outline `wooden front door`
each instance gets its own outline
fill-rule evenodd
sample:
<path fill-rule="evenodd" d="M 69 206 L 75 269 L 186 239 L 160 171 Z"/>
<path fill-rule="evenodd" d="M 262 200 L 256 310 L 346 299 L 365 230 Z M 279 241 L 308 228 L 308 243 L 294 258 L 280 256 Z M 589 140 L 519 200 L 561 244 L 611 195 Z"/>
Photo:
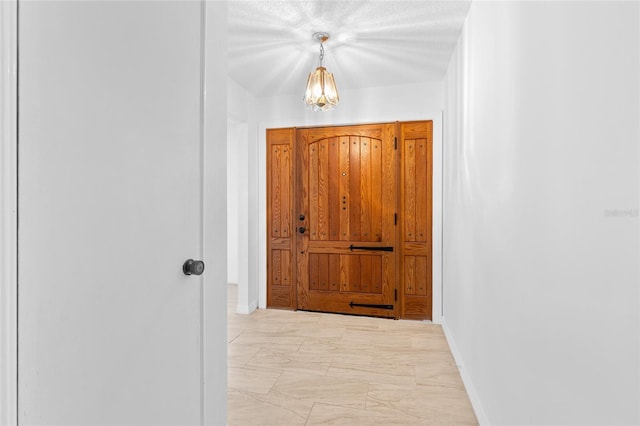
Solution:
<path fill-rule="evenodd" d="M 431 319 L 432 304 L 431 281 L 432 259 L 432 121 L 416 121 L 353 126 L 297 129 L 293 128 L 267 130 L 267 253 L 267 306 L 271 307 L 414 319 Z"/>
<path fill-rule="evenodd" d="M 394 124 L 379 124 L 375 125 L 304 129 L 298 131 L 297 158 L 297 198 L 296 202 L 297 258 L 297 309 L 395 317 L 395 264 L 396 236 L 395 228 L 396 200 L 396 152 L 394 148 Z"/>

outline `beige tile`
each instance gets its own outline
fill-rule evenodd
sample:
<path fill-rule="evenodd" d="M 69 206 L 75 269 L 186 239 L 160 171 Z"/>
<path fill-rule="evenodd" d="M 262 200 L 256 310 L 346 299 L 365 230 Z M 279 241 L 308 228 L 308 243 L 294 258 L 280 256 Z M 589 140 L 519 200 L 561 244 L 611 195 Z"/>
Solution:
<path fill-rule="evenodd" d="M 384 407 L 390 410 L 422 419 L 427 424 L 476 425 L 477 421 L 464 389 L 446 388 L 431 386 L 414 386 L 414 387 L 382 385 L 371 384 L 369 390 L 366 407 L 368 409 L 377 409 Z"/>
<path fill-rule="evenodd" d="M 230 325 L 227 330 L 227 342 L 231 343 L 234 340 L 244 331 L 245 331 L 245 327 L 240 327 L 232 325 Z"/>
<path fill-rule="evenodd" d="M 338 340 L 342 339 L 346 331 L 346 327 L 337 325 L 320 325 L 316 318 L 314 323 L 301 321 L 294 321 L 285 323 L 279 332 L 286 335 L 302 337 L 310 339 L 321 339 Z"/>
<path fill-rule="evenodd" d="M 379 330 L 389 330 L 395 333 L 401 332 L 406 334 L 435 335 L 444 335 L 441 326 L 430 323 L 426 323 L 422 321 L 404 320 L 390 320 L 379 323 Z"/>
<path fill-rule="evenodd" d="M 304 341 L 304 338 L 297 336 L 290 336 L 286 334 L 266 332 L 246 331 L 242 333 L 233 341 L 232 345 L 245 346 L 267 347 L 287 352 L 294 352 L 298 350 Z"/>
<path fill-rule="evenodd" d="M 266 394 L 273 386 L 282 374 L 282 370 L 247 366 L 240 367 L 230 366 L 228 369 L 228 389 Z"/>
<path fill-rule="evenodd" d="M 430 351 L 423 349 L 410 348 L 410 349 L 403 348 L 402 350 L 396 350 L 378 351 L 377 356 L 376 364 L 389 365 L 387 364 L 408 365 L 424 365 L 430 363 L 450 364 L 454 362 L 454 360 L 450 352 L 438 351 Z"/>
<path fill-rule="evenodd" d="M 375 330 L 379 329 L 379 321 L 391 321 L 389 320 L 381 320 L 381 319 L 365 317 L 349 315 L 329 314 L 323 314 L 323 315 L 319 322 L 320 327 L 328 324 L 330 325 L 347 327 L 354 330 Z"/>
<path fill-rule="evenodd" d="M 441 326 L 417 321 L 403 321 L 342 315 L 274 310 L 258 310 L 249 315 L 235 314 L 235 301 L 231 301 L 234 289 L 230 288 L 228 345 L 229 385 L 229 425 L 307 425 L 324 424 L 361 425 L 411 425 L 415 424 L 452 425 L 476 424 L 476 420 Z"/>
<path fill-rule="evenodd" d="M 424 421 L 418 417 L 414 417 L 382 406 L 369 409 L 360 409 L 324 404 L 315 404 L 310 414 L 306 425 L 342 425 L 346 426 L 361 425 L 365 426 L 374 425 L 419 425 L 424 424 Z"/>
<path fill-rule="evenodd" d="M 289 373 L 296 373 L 302 376 L 310 374 L 315 375 L 325 375 L 329 367 L 332 356 L 324 354 L 319 355 L 311 353 L 300 352 L 286 353 L 281 351 L 263 347 L 249 360 L 247 364 L 252 366 L 282 369 Z"/>
<path fill-rule="evenodd" d="M 260 351 L 261 347 L 257 346 L 246 346 L 237 345 L 232 343 L 227 345 L 227 366 L 245 366 L 249 361 L 252 358 Z"/>
<path fill-rule="evenodd" d="M 307 353 L 321 355 L 334 355 L 340 352 L 342 347 L 341 343 L 336 341 L 332 339 L 313 339 L 311 340 L 305 340 L 299 348 L 299 352 L 303 353 Z"/>
<path fill-rule="evenodd" d="M 299 400 L 337 405 L 364 408 L 368 390 L 368 385 L 366 382 L 355 380 L 336 377 L 320 376 L 304 376 L 285 372 L 280 377 L 273 387 L 274 392 Z"/>
<path fill-rule="evenodd" d="M 298 416 L 307 418 L 315 402 L 296 399 L 281 393 L 274 389 L 272 389 L 269 393 L 264 395 L 259 394 L 255 396 L 261 400 L 277 406 L 285 407 L 293 412 Z"/>
<path fill-rule="evenodd" d="M 280 401 L 271 401 L 267 396 L 253 393 L 243 392 L 231 389 L 228 393 L 228 424 L 231 426 L 236 425 L 240 426 L 255 425 L 289 425 L 293 426 L 300 425 L 305 425 L 307 418 L 313 404 L 308 404 L 307 408 L 301 410 L 298 406 Z"/>
<path fill-rule="evenodd" d="M 383 349 L 388 348 L 392 348 L 396 350 L 403 348 L 412 348 L 411 336 L 398 333 L 390 333 L 386 331 L 377 329 L 373 330 L 363 330 L 347 328 L 343 340 L 344 344 L 356 348 L 361 347 L 366 349 L 371 347 Z"/>
<path fill-rule="evenodd" d="M 410 385 L 416 385 L 415 371 L 413 366 L 406 366 L 390 365 L 383 368 L 375 365 L 360 365 L 343 363 L 339 361 L 333 363 L 327 372 L 327 376 L 354 379 L 363 381 L 369 383 L 380 383 Z"/>
<path fill-rule="evenodd" d="M 431 386 L 450 387 L 464 390 L 464 385 L 462 381 L 457 367 L 449 363 L 429 363 L 415 366 L 416 384 L 420 385 Z"/>
<path fill-rule="evenodd" d="M 412 335 L 410 338 L 412 347 L 418 349 L 425 349 L 431 351 L 445 351 L 449 353 L 450 349 L 444 336 L 432 335 Z"/>

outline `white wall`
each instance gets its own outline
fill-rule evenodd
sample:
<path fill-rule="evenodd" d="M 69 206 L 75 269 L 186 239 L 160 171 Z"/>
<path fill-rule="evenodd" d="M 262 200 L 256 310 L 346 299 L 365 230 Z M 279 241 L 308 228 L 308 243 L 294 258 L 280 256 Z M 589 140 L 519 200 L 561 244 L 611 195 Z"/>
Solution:
<path fill-rule="evenodd" d="M 639 79 L 639 4 L 635 2 L 474 2 L 446 77 L 444 181 L 444 314 L 447 333 L 455 348 L 464 379 L 482 421 L 497 425 L 518 424 L 640 424 L 640 371 L 638 203 Z"/>
<path fill-rule="evenodd" d="M 229 78 L 227 82 L 228 98 L 227 106 L 228 122 L 228 190 L 228 213 L 229 217 L 228 238 L 229 264 L 229 282 L 238 284 L 238 298 L 236 310 L 239 313 L 249 313 L 257 308 L 257 289 L 249 285 L 251 268 L 249 268 L 250 250 L 257 254 L 257 248 L 251 248 L 250 244 L 255 237 L 249 230 L 249 219 L 250 213 L 249 196 L 250 160 L 258 153 L 249 151 L 249 146 L 255 146 L 255 131 L 249 132 L 249 127 L 254 130 L 256 126 L 254 111 L 255 111 L 255 99 L 242 87 Z"/>
<path fill-rule="evenodd" d="M 241 124 L 229 119 L 227 125 L 227 225 L 228 273 L 227 277 L 230 284 L 238 284 L 238 217 L 238 191 L 239 181 L 237 171 L 238 166 L 239 136 L 240 128 Z"/>
<path fill-rule="evenodd" d="M 434 189 L 433 236 L 434 246 L 433 283 L 434 321 L 438 322 L 440 317 L 441 265 L 440 244 L 441 238 L 441 185 L 442 111 L 444 103 L 444 87 L 442 82 L 434 83 L 340 91 L 341 101 L 335 110 L 327 112 L 315 112 L 307 110 L 302 101 L 302 96 L 283 96 L 256 100 L 257 110 L 257 133 L 256 144 L 249 150 L 258 152 L 257 168 L 250 167 L 250 173 L 256 173 L 250 181 L 250 186 L 257 197 L 250 197 L 251 210 L 250 227 L 257 230 L 256 237 L 249 247 L 258 247 L 256 258 L 251 258 L 251 271 L 257 265 L 255 278 L 250 276 L 250 285 L 255 287 L 260 307 L 266 307 L 266 128 L 321 125 L 333 125 L 418 120 L 434 120 Z"/>

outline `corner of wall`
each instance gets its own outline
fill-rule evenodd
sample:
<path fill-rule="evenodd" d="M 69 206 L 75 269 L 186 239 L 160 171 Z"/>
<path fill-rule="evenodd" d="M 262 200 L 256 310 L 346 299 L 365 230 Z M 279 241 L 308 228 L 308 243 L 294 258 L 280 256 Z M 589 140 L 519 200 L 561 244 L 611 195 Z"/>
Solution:
<path fill-rule="evenodd" d="M 258 306 L 256 301 L 252 301 L 248 303 L 250 304 L 242 304 L 238 303 L 236 307 L 236 313 L 240 314 L 244 314 L 246 315 L 250 314 L 256 310 Z"/>
<path fill-rule="evenodd" d="M 464 385 L 479 424 L 483 426 L 490 424 L 483 407 L 477 390 L 472 380 L 461 354 L 457 348 L 453 335 L 447 325 L 445 317 L 443 317 L 441 323 L 443 330 Z"/>

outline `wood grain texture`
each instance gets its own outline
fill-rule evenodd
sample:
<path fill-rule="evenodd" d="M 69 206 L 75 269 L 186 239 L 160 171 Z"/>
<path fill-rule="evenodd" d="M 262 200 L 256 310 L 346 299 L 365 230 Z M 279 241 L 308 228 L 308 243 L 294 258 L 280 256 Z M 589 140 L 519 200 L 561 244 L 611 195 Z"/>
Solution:
<path fill-rule="evenodd" d="M 432 121 L 399 123 L 400 131 L 399 147 L 402 151 L 401 156 L 400 174 L 401 236 L 400 261 L 402 286 L 401 303 L 401 317 L 415 319 L 431 319 L 432 315 L 432 153 Z"/>
<path fill-rule="evenodd" d="M 338 138 L 340 142 L 339 159 L 339 189 L 338 191 L 340 211 L 340 240 L 345 241 L 350 241 L 350 211 L 348 208 L 350 196 L 350 140 L 349 136 L 342 136 Z"/>
<path fill-rule="evenodd" d="M 396 170 L 393 134 L 385 124 L 304 129 L 297 134 L 305 136 L 297 141 L 302 158 L 298 158 L 299 180 L 296 193 L 308 194 L 308 199 L 296 202 L 309 216 L 310 229 L 308 235 L 299 235 L 296 240 L 301 243 L 296 250 L 298 258 L 298 309 L 351 313 L 362 315 L 395 316 L 397 312 L 374 308 L 355 308 L 350 306 L 350 302 L 393 306 L 395 285 L 395 254 L 383 251 L 365 251 L 361 253 L 349 250 L 349 246 L 395 246 L 396 237 L 393 223 L 397 197 L 394 187 Z M 305 284 L 299 277 L 306 272 Z M 302 297 L 305 301 L 304 307 L 300 302 Z"/>
<path fill-rule="evenodd" d="M 267 183 L 268 287 L 278 287 L 278 293 L 268 290 L 268 306 L 277 298 L 280 308 L 285 299 L 283 288 L 291 290 L 286 302 L 288 308 L 422 319 L 431 319 L 432 169 L 432 123 L 427 121 L 297 129 L 268 129 L 267 134 Z M 393 311 L 372 308 L 353 309 L 349 302 L 394 305 Z M 393 252 L 348 250 L 351 245 L 368 247 L 385 246 L 395 247 Z M 394 292 L 399 289 L 399 302 L 395 303 Z M 299 227 L 305 227 L 303 234 L 296 231 Z M 393 148 L 396 137 L 398 149 Z"/>
<path fill-rule="evenodd" d="M 349 195 L 347 201 L 347 209 L 350 213 L 349 221 L 350 227 L 350 241 L 360 241 L 361 227 L 361 215 L 360 210 L 361 206 L 360 171 L 360 137 L 350 136 L 350 154 L 349 165 L 350 169 L 349 178 Z"/>
<path fill-rule="evenodd" d="M 312 217 L 312 213 L 309 209 L 310 191 L 311 181 L 309 172 L 310 168 L 309 129 L 299 129 L 296 133 L 295 147 L 294 151 L 296 160 L 294 169 L 295 173 L 294 191 L 295 195 L 295 214 L 305 218 L 298 222 L 297 226 L 306 228 L 304 233 L 296 233 L 294 250 L 296 299 L 295 306 L 299 309 L 307 309 L 308 305 L 308 296 L 310 289 L 308 266 L 308 258 L 309 254 L 308 250 L 309 236 L 312 232 L 317 232 L 317 227 L 315 231 L 311 228 Z"/>
<path fill-rule="evenodd" d="M 295 130 L 291 128 L 267 130 L 267 257 L 267 306 L 272 307 L 294 309 L 295 289 L 293 285 L 292 252 L 293 243 L 291 234 L 293 230 L 292 215 L 293 196 L 292 185 L 293 172 L 292 153 L 295 134 Z"/>

